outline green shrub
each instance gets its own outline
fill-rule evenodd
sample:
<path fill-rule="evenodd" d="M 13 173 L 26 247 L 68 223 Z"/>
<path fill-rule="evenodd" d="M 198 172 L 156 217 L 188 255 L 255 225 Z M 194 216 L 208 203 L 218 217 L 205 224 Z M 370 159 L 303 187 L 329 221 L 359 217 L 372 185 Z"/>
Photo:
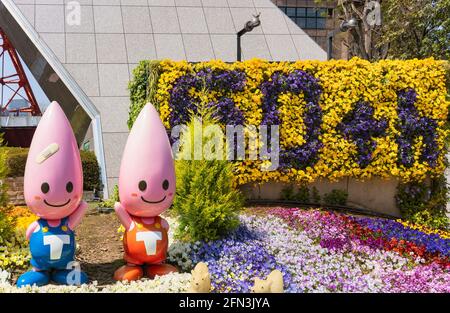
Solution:
<path fill-rule="evenodd" d="M 120 202 L 119 194 L 119 190 L 117 185 L 115 185 L 113 189 L 112 195 L 109 199 L 103 200 L 103 201 L 99 203 L 99 207 L 104 208 L 114 208 L 114 206 L 116 202 Z"/>
<path fill-rule="evenodd" d="M 156 99 L 157 85 L 161 72 L 160 61 L 141 61 L 137 67 L 133 71 L 133 78 L 129 83 L 128 88 L 130 91 L 130 98 L 131 102 L 128 123 L 128 127 L 131 128 L 135 120 L 146 103 L 150 102 L 155 106 L 158 111 L 159 107 Z"/>
<path fill-rule="evenodd" d="M 295 200 L 302 203 L 310 203 L 310 192 L 307 186 L 303 185 L 304 186 L 300 186 L 296 194 L 295 195 Z"/>
<path fill-rule="evenodd" d="M 15 228 L 15 220 L 7 216 L 6 211 L 10 207 L 5 208 L 0 208 L 0 270 L 6 270 L 9 272 L 28 269 L 29 265 L 30 255 L 26 238 L 23 232 L 19 233 Z"/>
<path fill-rule="evenodd" d="M 8 216 L 8 212 L 9 212 L 15 207 L 5 204 L 7 205 L 2 205 L 0 208 L 0 247 L 6 244 L 7 241 L 11 238 L 12 238 L 15 232 L 15 219 L 12 218 Z"/>
<path fill-rule="evenodd" d="M 327 205 L 340 205 L 345 206 L 347 203 L 348 198 L 348 194 L 346 191 L 342 190 L 335 189 L 331 191 L 331 192 L 324 195 L 324 204 Z"/>
<path fill-rule="evenodd" d="M 225 235 L 239 226 L 238 214 L 243 206 L 244 200 L 240 192 L 233 187 L 232 182 L 233 167 L 231 163 L 225 160 L 212 160 L 207 156 L 202 160 L 192 160 L 194 126 L 196 119 L 194 118 L 188 125 L 188 131 L 182 135 L 182 141 L 181 160 L 176 161 L 177 190 L 173 209 L 179 216 L 179 227 L 176 232 L 176 236 L 181 239 L 190 241 L 205 240 L 215 240 Z M 204 126 L 212 125 L 213 120 L 209 111 L 203 107 L 198 109 Z M 208 142 L 211 138 L 206 136 L 203 143 Z M 187 148 L 190 144 L 192 149 Z M 209 151 L 215 154 L 216 151 Z"/>
<path fill-rule="evenodd" d="M 7 158 L 8 176 L 11 177 L 20 177 L 24 176 L 25 167 L 27 159 L 28 153 L 28 149 L 24 148 L 5 147 L 1 147 L 0 150 L 1 151 L 7 154 Z"/>
<path fill-rule="evenodd" d="M 177 175 L 178 181 L 176 198 L 173 208 L 178 215 L 180 224 L 176 234 L 178 238 L 191 241 L 204 240 L 215 240 L 235 229 L 239 224 L 238 214 L 243 205 L 243 200 L 239 192 L 232 187 L 232 165 L 226 161 L 177 161 Z"/>
<path fill-rule="evenodd" d="M 294 190 L 293 185 L 289 185 L 281 190 L 281 198 L 282 200 L 286 200 L 290 201 L 295 199 L 295 194 Z"/>
<path fill-rule="evenodd" d="M 321 197 L 317 188 L 314 186 L 312 189 L 311 199 L 313 204 L 320 204 L 321 202 Z"/>
<path fill-rule="evenodd" d="M 7 191 L 7 187 L 5 182 L 5 178 L 7 177 L 9 170 L 8 171 L 7 158 L 7 152 L 0 149 L 0 208 L 1 208 L 7 205 L 8 199 L 6 191 Z M 0 136 L 0 147 L 1 147 L 3 143 L 3 139 L 1 135 Z"/>
<path fill-rule="evenodd" d="M 96 157 L 94 153 L 90 151 L 80 151 L 81 161 L 82 161 L 84 184 L 84 190 L 100 190 L 102 186 L 101 187 L 100 172 L 100 168 Z M 0 154 L 7 153 L 6 162 L 8 170 L 8 177 L 23 177 L 24 175 L 27 158 L 29 149 L 25 148 L 4 147 L 0 147 Z"/>
<path fill-rule="evenodd" d="M 13 235 L 14 231 L 14 221 L 9 218 L 7 214 L 12 209 L 8 204 L 8 199 L 6 191 L 7 187 L 4 181 L 8 173 L 7 160 L 7 156 L 5 151 L 0 151 L 0 247 L 4 245 L 9 238 Z M 0 147 L 3 143 L 3 139 L 0 135 Z"/>
<path fill-rule="evenodd" d="M 282 189 L 281 194 L 281 199 L 284 200 L 293 201 L 297 201 L 301 203 L 310 203 L 311 201 L 309 188 L 305 185 L 303 185 L 299 187 L 297 192 L 294 191 L 294 189 L 293 185 L 290 185 Z"/>
<path fill-rule="evenodd" d="M 81 161 L 82 161 L 84 190 L 90 190 L 88 191 L 97 190 L 101 190 L 100 169 L 95 153 L 88 151 L 80 151 Z"/>
<path fill-rule="evenodd" d="M 29 253 L 25 236 L 16 232 L 15 224 L 16 222 L 15 218 L 11 218 L 11 211 L 15 208 L 8 204 L 8 198 L 6 193 L 7 187 L 3 180 L 6 178 L 9 171 L 8 168 L 8 158 L 6 149 L 3 147 L 0 151 L 0 270 L 6 270 L 10 272 L 20 269 L 24 269 L 28 267 Z M 0 135 L 0 147 L 3 143 L 2 137 Z"/>
<path fill-rule="evenodd" d="M 449 223 L 446 215 L 447 195 L 448 191 L 445 176 L 434 179 L 432 179 L 430 184 L 414 182 L 405 184 L 400 184 L 397 189 L 396 203 L 401 213 L 403 218 L 416 224 L 423 225 L 436 229 L 448 229 Z"/>

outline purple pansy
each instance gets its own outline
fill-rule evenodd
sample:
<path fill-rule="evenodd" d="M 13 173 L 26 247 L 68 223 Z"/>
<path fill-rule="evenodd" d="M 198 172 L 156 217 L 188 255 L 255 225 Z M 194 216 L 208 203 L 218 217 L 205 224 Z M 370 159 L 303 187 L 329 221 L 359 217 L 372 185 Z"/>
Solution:
<path fill-rule="evenodd" d="M 397 136 L 397 141 L 399 153 L 399 163 L 407 167 L 410 167 L 414 165 L 414 153 L 413 148 L 415 140 L 421 135 L 423 139 L 423 145 L 420 158 L 420 161 L 428 163 L 432 167 L 436 167 L 440 152 L 437 142 L 437 121 L 428 117 L 420 116 L 415 104 L 417 100 L 417 94 L 415 90 L 411 88 L 409 88 L 398 92 L 398 119 L 399 117 L 398 127 L 401 135 Z"/>
<path fill-rule="evenodd" d="M 232 94 L 242 91 L 245 85 L 246 78 L 245 73 L 238 71 L 212 70 L 211 68 L 206 68 L 194 73 L 190 73 L 178 78 L 170 92 L 170 99 L 169 103 L 171 108 L 170 121 L 171 127 L 186 124 L 190 119 L 191 112 L 197 113 L 197 105 L 200 100 L 194 99 L 190 96 L 189 91 L 193 88 L 201 91 L 204 87 L 207 92 L 217 92 L 217 102 L 213 102 L 208 105 L 216 108 L 214 115 L 220 122 L 226 125 L 240 125 L 244 124 L 244 117 L 241 111 L 235 105 L 231 97 Z"/>
<path fill-rule="evenodd" d="M 374 138 L 385 136 L 388 125 L 387 121 L 384 119 L 378 120 L 373 117 L 374 113 L 373 107 L 369 103 L 362 101 L 358 101 L 351 112 L 345 116 L 341 123 L 338 126 L 338 130 L 341 131 L 346 139 L 353 141 L 357 149 L 357 154 L 356 158 L 358 164 L 362 169 L 368 166 L 372 160 L 372 154 L 376 147 L 376 143 Z"/>
<path fill-rule="evenodd" d="M 297 94 L 303 94 L 306 102 L 306 110 L 303 119 L 306 129 L 305 139 L 306 143 L 300 146 L 291 148 L 281 148 L 280 155 L 280 166 L 285 169 L 292 168 L 303 169 L 309 166 L 313 166 L 319 159 L 319 151 L 323 146 L 320 140 L 322 117 L 322 110 L 319 104 L 322 89 L 317 78 L 305 71 L 297 70 L 289 74 L 275 72 L 270 79 L 261 85 L 261 89 L 263 96 L 262 108 L 263 114 L 262 126 L 282 125 L 278 110 L 278 98 L 282 93 L 289 92 Z"/>

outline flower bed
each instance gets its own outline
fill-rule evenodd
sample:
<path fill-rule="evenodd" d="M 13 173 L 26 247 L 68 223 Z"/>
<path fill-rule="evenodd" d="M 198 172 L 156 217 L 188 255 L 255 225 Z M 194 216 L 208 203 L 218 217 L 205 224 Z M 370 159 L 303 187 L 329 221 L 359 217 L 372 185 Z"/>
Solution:
<path fill-rule="evenodd" d="M 171 274 L 161 277 L 157 277 L 152 280 L 144 280 L 128 283 L 120 283 L 122 282 L 107 286 L 98 286 L 96 282 L 79 287 L 71 286 L 48 285 L 43 287 L 29 286 L 19 289 L 11 285 L 11 284 L 0 281 L 0 293 L 14 293 L 18 292 L 23 293 L 95 293 L 99 292 L 106 293 L 174 293 L 185 292 L 188 288 L 191 275 L 186 273 L 181 274 Z"/>
<path fill-rule="evenodd" d="M 254 276 L 263 277 L 274 268 L 283 271 L 287 292 L 450 292 L 450 263 L 448 257 L 448 246 L 450 241 L 435 234 L 427 234 L 407 227 L 398 222 L 378 219 L 359 218 L 315 210 L 304 211 L 299 209 L 272 209 L 267 211 L 257 210 L 240 217 L 243 223 L 237 232 L 225 239 L 207 243 L 185 244 L 180 243 L 173 246 L 171 252 L 171 260 L 183 266 L 202 261 L 207 262 L 211 269 L 214 292 L 247 292 L 252 284 Z M 384 225 L 383 232 L 368 225 Z"/>
<path fill-rule="evenodd" d="M 169 251 L 169 261 L 177 265 L 185 272 L 189 272 L 195 264 L 201 261 L 208 263 L 214 292 L 249 292 L 255 277 L 265 278 L 272 270 L 277 269 L 283 273 L 286 291 L 293 292 L 450 292 L 450 241 L 448 232 L 430 230 L 402 222 L 376 218 L 358 217 L 318 210 L 305 210 L 294 208 L 255 209 L 250 209 L 240 216 L 242 224 L 237 230 L 225 238 L 216 241 L 188 243 L 182 242 L 173 242 Z M 31 287 L 19 290 L 7 282 L 9 274 L 3 271 L 0 275 L 0 292 L 183 292 L 188 289 L 191 273 L 172 274 L 152 280 L 144 280 L 128 284 L 118 283 L 106 286 L 98 286 L 95 282 L 80 288 L 63 286 L 48 286 L 41 288 Z M 177 219 L 168 217 L 172 229 L 176 228 Z"/>

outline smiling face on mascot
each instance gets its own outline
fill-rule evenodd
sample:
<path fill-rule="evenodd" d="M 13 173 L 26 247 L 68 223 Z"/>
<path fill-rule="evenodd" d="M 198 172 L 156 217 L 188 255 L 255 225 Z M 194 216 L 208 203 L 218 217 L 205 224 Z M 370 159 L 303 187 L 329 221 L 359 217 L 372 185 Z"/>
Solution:
<path fill-rule="evenodd" d="M 119 186 L 120 203 L 116 203 L 115 210 L 126 230 L 123 238 L 124 250 L 124 258 L 127 264 L 117 270 L 114 276 L 115 280 L 136 280 L 141 278 L 144 274 L 142 266 L 145 265 L 147 276 L 151 278 L 157 275 L 163 275 L 177 270 L 173 267 L 165 263 L 168 246 L 168 236 L 169 224 L 159 215 L 171 206 L 175 193 L 175 173 L 173 156 L 166 130 L 155 108 L 151 104 L 147 104 L 141 111 L 130 132 L 123 155 L 120 169 Z"/>
<path fill-rule="evenodd" d="M 30 241 L 31 263 L 33 270 L 22 275 L 17 282 L 19 287 L 29 285 L 45 285 L 52 280 L 61 284 L 79 285 L 88 281 L 87 276 L 79 270 L 74 262 L 75 248 L 75 240 L 74 229 L 80 222 L 87 207 L 86 203 L 82 201 L 83 189 L 83 174 L 78 146 L 70 124 L 61 108 L 57 102 L 52 102 L 40 121 L 32 140 L 25 169 L 24 182 L 24 196 L 28 207 L 39 219 L 27 228 L 27 237 Z"/>

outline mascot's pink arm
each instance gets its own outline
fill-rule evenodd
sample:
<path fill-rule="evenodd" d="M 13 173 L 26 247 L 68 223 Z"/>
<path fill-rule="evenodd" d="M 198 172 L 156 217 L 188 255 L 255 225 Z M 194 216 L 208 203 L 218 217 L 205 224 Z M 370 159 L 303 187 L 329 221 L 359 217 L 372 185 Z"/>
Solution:
<path fill-rule="evenodd" d="M 80 224 L 83 217 L 88 207 L 88 205 L 85 201 L 81 201 L 80 205 L 78 207 L 69 217 L 69 221 L 68 225 L 71 230 L 73 230 Z"/>
<path fill-rule="evenodd" d="M 29 225 L 26 232 L 26 236 L 27 240 L 29 240 L 31 236 L 31 235 L 39 225 L 37 221 L 35 221 Z"/>
<path fill-rule="evenodd" d="M 127 231 L 129 230 L 132 223 L 132 220 L 129 214 L 122 205 L 118 202 L 116 202 L 114 208 L 117 215 L 121 223 L 125 228 Z"/>

